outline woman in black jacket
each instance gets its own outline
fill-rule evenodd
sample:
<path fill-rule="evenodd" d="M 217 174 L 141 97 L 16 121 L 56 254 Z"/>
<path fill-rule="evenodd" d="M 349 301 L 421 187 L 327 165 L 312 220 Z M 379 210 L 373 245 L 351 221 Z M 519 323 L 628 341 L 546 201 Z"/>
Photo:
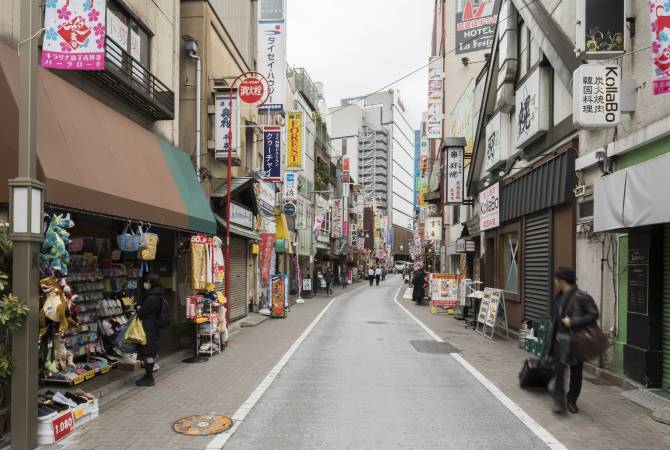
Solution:
<path fill-rule="evenodd" d="M 144 294 L 142 302 L 138 307 L 137 317 L 141 320 L 147 338 L 146 345 L 140 347 L 138 353 L 138 359 L 144 361 L 145 375 L 135 382 L 137 386 L 152 386 L 156 384 L 153 375 L 154 366 L 159 344 L 159 328 L 158 324 L 160 315 L 164 290 L 161 285 L 159 275 L 154 273 L 147 274 L 143 285 L 144 289 Z"/>

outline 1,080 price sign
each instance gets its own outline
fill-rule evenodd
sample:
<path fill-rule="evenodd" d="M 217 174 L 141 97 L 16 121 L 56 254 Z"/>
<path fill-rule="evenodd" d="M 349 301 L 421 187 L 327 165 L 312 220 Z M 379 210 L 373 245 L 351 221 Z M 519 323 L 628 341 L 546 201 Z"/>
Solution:
<path fill-rule="evenodd" d="M 61 416 L 52 421 L 52 425 L 54 434 L 54 438 L 55 442 L 57 442 L 71 434 L 74 430 L 74 419 L 73 415 L 70 410 L 68 413 Z"/>

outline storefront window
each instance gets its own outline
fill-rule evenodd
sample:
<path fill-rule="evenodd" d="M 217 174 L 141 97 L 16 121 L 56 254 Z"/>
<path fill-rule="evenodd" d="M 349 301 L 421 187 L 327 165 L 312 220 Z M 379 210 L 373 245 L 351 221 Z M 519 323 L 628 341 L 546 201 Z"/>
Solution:
<path fill-rule="evenodd" d="M 504 291 L 512 293 L 519 293 L 519 258 L 520 256 L 518 252 L 519 246 L 517 231 L 503 235 L 503 241 L 504 249 L 503 254 L 504 262 L 503 266 L 504 270 Z"/>

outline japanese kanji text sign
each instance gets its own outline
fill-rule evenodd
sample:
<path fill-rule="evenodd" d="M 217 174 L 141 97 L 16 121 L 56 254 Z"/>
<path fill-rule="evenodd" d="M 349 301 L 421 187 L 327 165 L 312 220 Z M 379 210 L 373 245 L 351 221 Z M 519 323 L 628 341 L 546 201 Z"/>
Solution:
<path fill-rule="evenodd" d="M 575 125 L 585 128 L 606 128 L 616 126 L 620 121 L 620 67 L 614 65 L 608 66 L 592 64 L 582 65 L 573 73 L 573 121 Z"/>

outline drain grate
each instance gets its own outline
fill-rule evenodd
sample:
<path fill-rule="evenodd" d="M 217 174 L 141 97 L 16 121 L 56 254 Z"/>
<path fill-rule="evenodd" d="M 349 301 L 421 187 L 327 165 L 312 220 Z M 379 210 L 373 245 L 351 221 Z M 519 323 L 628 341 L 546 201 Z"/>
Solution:
<path fill-rule="evenodd" d="M 384 325 L 388 323 L 384 321 L 368 321 L 365 323 L 375 325 Z"/>
<path fill-rule="evenodd" d="M 438 342 L 430 340 L 416 340 L 414 341 L 410 341 L 410 343 L 414 348 L 417 352 L 425 354 L 438 354 L 457 353 L 461 351 L 461 350 L 446 342 Z"/>

